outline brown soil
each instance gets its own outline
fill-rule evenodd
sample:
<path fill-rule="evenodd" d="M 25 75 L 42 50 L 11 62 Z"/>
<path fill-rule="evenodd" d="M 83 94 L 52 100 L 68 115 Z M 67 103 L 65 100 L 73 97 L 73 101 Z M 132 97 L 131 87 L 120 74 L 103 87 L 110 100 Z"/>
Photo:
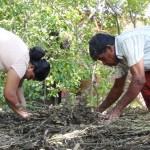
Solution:
<path fill-rule="evenodd" d="M 99 120 L 99 114 L 91 111 L 90 107 L 88 107 L 82 104 L 78 104 L 74 110 L 72 107 L 66 104 L 65 106 L 59 106 L 55 107 L 45 106 L 36 107 L 28 110 L 32 113 L 31 121 L 28 121 L 23 119 L 12 112 L 6 112 L 0 113 L 0 150 L 150 150 L 150 114 L 146 111 L 137 108 L 135 109 L 127 108 L 124 113 L 119 120 L 111 123 L 105 123 Z"/>

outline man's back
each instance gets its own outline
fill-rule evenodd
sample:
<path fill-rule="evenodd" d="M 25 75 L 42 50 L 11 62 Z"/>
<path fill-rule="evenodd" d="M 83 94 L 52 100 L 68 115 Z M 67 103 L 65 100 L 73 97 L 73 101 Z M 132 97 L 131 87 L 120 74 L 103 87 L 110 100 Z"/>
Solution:
<path fill-rule="evenodd" d="M 121 64 L 119 63 L 116 68 L 116 77 L 119 77 L 127 73 L 127 72 L 129 68 L 130 67 L 134 65 L 143 57 L 144 59 L 144 67 L 145 71 L 146 71 L 150 70 L 150 26 L 144 26 L 146 27 L 141 27 L 125 32 L 122 34 L 116 37 L 115 38 L 115 49 L 117 57 L 121 60 L 122 63 Z"/>

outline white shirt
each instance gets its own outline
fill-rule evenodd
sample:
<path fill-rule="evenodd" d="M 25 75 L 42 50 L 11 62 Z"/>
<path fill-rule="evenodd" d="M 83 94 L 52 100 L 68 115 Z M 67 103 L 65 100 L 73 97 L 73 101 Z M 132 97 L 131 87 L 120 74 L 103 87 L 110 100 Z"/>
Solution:
<path fill-rule="evenodd" d="M 119 59 L 121 59 L 120 63 L 116 66 L 115 74 L 116 78 L 118 78 L 128 73 L 129 67 L 130 67 L 137 63 L 143 56 L 144 58 L 144 67 L 145 71 L 146 71 L 150 70 L 150 26 L 146 26 L 144 27 L 139 27 L 124 33 L 120 35 L 115 37 L 115 46 L 116 54 Z"/>
<path fill-rule="evenodd" d="M 21 38 L 20 38 L 16 35 L 11 32 L 6 30 L 2 28 L 0 28 L 0 69 L 1 71 L 8 72 L 9 68 L 13 68 L 16 72 L 20 78 L 21 79 L 25 74 L 28 67 L 29 61 L 29 50 L 27 46 L 22 40 Z"/>

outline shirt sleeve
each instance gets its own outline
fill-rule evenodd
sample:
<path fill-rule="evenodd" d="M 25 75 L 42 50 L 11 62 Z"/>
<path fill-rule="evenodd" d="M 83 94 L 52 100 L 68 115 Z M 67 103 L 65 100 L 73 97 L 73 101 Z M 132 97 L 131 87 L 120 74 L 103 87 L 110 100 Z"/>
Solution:
<path fill-rule="evenodd" d="M 13 66 L 11 66 L 16 72 L 20 78 L 21 80 L 25 74 L 28 67 L 29 61 L 29 54 L 22 54 L 22 56 L 21 54 L 17 60 L 16 60 L 14 64 L 11 65 Z"/>
<path fill-rule="evenodd" d="M 143 57 L 144 57 L 144 38 L 141 34 L 141 36 L 133 36 L 129 37 L 126 39 L 122 41 L 122 51 L 123 57 L 125 57 L 127 61 L 129 67 L 130 67 L 135 64 Z"/>

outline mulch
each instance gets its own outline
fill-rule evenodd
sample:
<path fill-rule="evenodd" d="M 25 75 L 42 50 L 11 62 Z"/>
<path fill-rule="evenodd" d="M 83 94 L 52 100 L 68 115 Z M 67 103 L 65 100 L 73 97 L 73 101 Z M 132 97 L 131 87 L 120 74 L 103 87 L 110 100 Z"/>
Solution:
<path fill-rule="evenodd" d="M 93 112 L 90 107 L 80 103 L 74 107 L 68 104 L 57 106 L 52 106 L 44 105 L 33 107 L 28 107 L 29 111 L 32 115 L 30 120 L 26 120 L 17 115 L 13 111 L 7 112 L 0 112 L 0 150 L 150 150 L 150 114 L 147 110 L 143 110 L 139 108 L 133 108 L 127 107 L 120 119 L 114 122 L 107 123 L 99 119 L 100 114 L 97 112 Z"/>

